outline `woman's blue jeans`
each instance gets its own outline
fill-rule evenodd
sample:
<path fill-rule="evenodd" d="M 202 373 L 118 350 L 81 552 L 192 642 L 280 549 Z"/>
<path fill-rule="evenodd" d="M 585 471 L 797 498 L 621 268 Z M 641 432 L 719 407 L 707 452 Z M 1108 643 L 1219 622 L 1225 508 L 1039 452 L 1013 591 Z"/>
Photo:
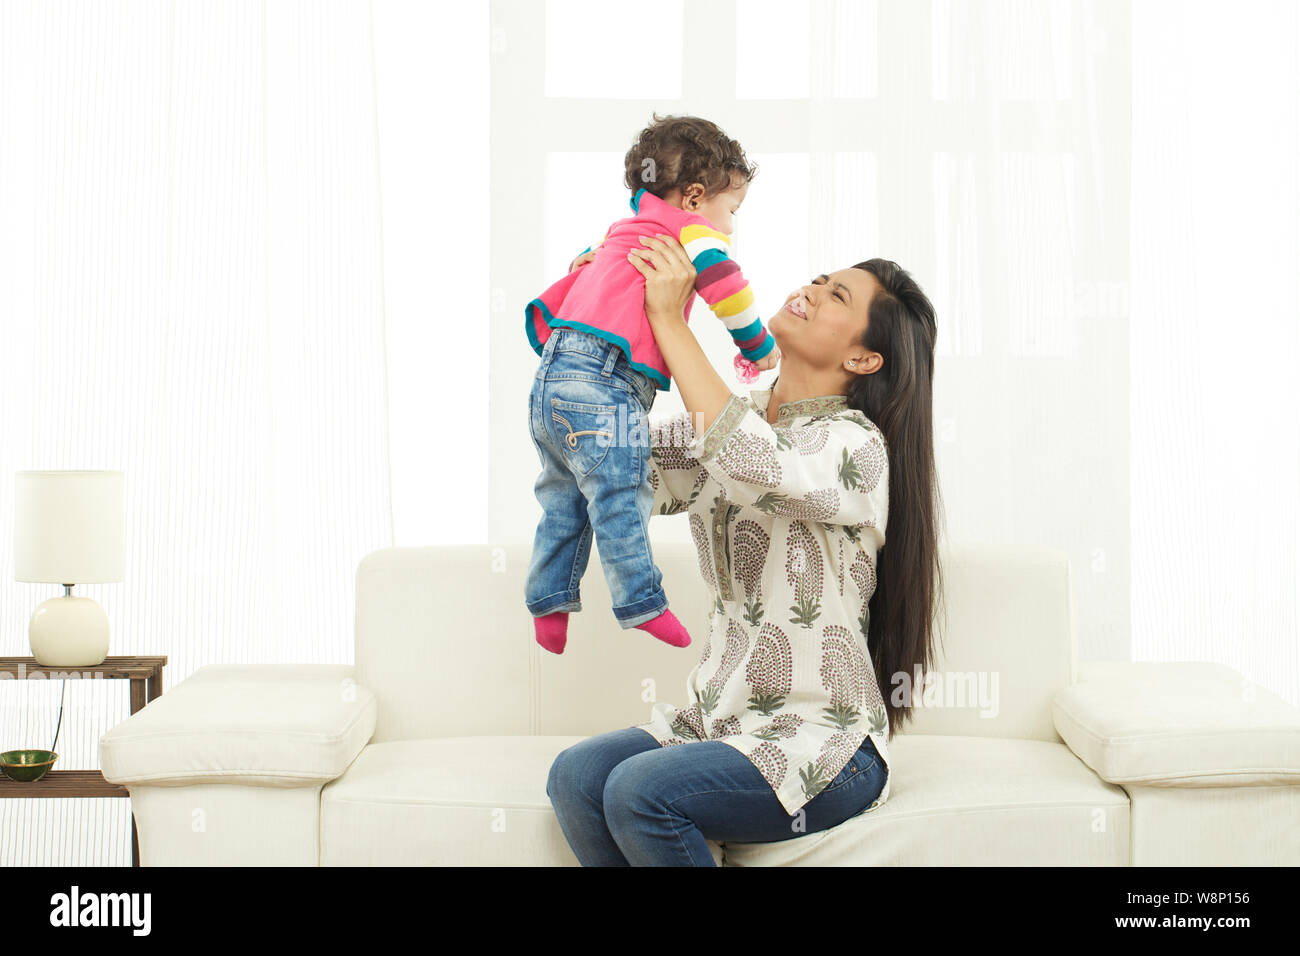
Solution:
<path fill-rule="evenodd" d="M 781 841 L 831 828 L 866 810 L 883 790 L 887 772 L 869 736 L 841 772 L 794 816 L 788 815 L 769 784 L 744 754 L 717 739 L 662 747 L 652 735 L 638 727 L 629 727 L 588 738 L 560 752 L 549 770 L 546 789 L 567 842 L 583 866 L 716 866 L 707 841 L 748 843 Z"/>
<path fill-rule="evenodd" d="M 653 558 L 647 530 L 654 494 L 649 482 L 651 448 L 646 417 L 657 391 L 652 380 L 632 367 L 621 348 L 583 330 L 558 327 L 548 336 L 530 393 L 530 430 L 542 467 L 534 492 L 544 512 L 537 527 L 526 583 L 525 603 L 532 616 L 581 610 L 580 583 L 587 566 L 593 533 L 613 602 L 613 613 L 622 628 L 629 629 L 659 616 L 669 605 Z"/>

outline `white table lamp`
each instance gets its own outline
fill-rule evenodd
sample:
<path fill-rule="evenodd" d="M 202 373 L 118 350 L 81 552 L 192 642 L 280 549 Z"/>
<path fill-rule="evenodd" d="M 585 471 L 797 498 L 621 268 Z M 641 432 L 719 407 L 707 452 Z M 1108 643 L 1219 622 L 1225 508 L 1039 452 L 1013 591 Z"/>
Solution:
<path fill-rule="evenodd" d="M 109 623 L 105 610 L 91 598 L 72 596 L 73 584 L 116 582 L 124 581 L 125 504 L 123 471 L 21 471 L 16 474 L 15 554 L 15 580 L 21 582 L 63 584 L 65 595 L 45 601 L 33 613 L 29 628 L 30 645 L 37 662 L 44 666 L 86 667 L 101 664 L 108 653 Z"/>

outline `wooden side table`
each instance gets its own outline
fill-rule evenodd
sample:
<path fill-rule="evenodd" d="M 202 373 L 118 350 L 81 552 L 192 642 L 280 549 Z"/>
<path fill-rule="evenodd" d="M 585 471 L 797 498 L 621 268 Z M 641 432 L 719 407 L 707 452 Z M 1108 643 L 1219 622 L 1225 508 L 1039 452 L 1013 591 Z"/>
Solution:
<path fill-rule="evenodd" d="M 130 711 L 133 715 L 162 693 L 163 669 L 167 661 L 167 656 L 116 657 L 110 655 L 100 665 L 85 668 L 45 667 L 37 664 L 34 657 L 14 657 L 0 658 L 0 673 L 7 673 L 18 679 L 26 679 L 39 674 L 45 680 L 124 679 L 130 681 Z M 16 782 L 0 774 L 0 798 L 49 797 L 130 797 L 126 787 L 107 782 L 100 770 L 50 770 L 38 781 L 26 783 Z M 132 866 L 139 867 L 139 851 L 135 820 L 132 814 Z"/>

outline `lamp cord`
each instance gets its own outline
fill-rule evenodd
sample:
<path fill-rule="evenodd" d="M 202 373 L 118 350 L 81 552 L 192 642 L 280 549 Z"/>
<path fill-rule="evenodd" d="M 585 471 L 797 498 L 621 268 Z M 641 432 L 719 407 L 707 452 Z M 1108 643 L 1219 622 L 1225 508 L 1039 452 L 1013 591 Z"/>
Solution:
<path fill-rule="evenodd" d="M 50 752 L 55 752 L 58 737 L 61 727 L 61 721 L 63 709 L 64 695 L 66 688 L 66 679 L 61 680 L 61 690 L 58 716 L 58 720 L 56 724 L 56 731 L 53 744 L 51 745 Z"/>

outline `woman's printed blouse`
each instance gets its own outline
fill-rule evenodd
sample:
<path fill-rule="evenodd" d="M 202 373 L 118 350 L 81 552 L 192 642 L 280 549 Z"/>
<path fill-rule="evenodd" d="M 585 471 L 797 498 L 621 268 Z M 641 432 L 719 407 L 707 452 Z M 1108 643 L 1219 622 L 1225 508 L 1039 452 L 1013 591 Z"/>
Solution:
<path fill-rule="evenodd" d="M 765 417 L 772 389 L 760 389 L 745 400 L 734 394 L 708 429 L 696 436 L 689 412 L 651 425 L 653 506 L 655 514 L 687 513 L 704 583 L 713 591 L 714 604 L 700 661 L 687 677 L 685 706 L 655 703 L 645 729 L 664 745 L 719 739 L 743 753 L 763 775 L 791 816 L 837 776 L 869 734 L 887 768 L 888 725 L 885 707 L 868 650 L 869 602 L 876 585 L 876 555 L 885 542 L 888 501 L 888 448 L 879 428 L 837 394 L 782 404 L 775 425 Z M 889 776 L 873 808 L 888 799 Z"/>

